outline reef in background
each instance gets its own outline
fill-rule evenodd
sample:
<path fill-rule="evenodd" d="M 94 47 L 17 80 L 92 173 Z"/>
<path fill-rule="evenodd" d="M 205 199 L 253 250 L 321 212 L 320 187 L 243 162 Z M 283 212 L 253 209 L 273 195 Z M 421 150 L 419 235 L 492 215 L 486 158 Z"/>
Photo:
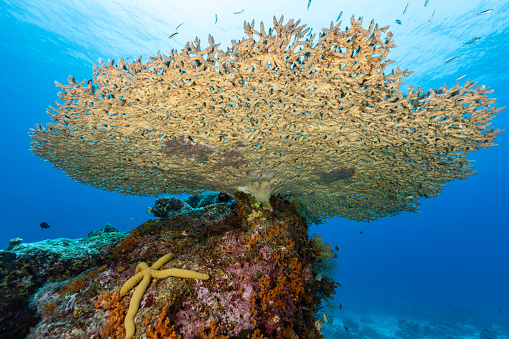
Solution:
<path fill-rule="evenodd" d="M 108 338 L 123 338 L 125 334 L 124 320 L 133 291 L 121 298 L 119 291 L 124 282 L 135 274 L 135 268 L 139 262 L 146 262 L 150 265 L 167 253 L 174 253 L 177 257 L 164 265 L 161 270 L 174 267 L 209 274 L 210 280 L 200 280 L 171 277 L 163 279 L 153 279 L 143 296 L 135 320 L 136 330 L 134 338 L 150 337 L 155 338 L 321 338 L 322 302 L 333 295 L 338 284 L 330 279 L 331 262 L 338 255 L 318 237 L 308 237 L 306 221 L 297 214 L 294 204 L 271 197 L 271 207 L 253 207 L 246 194 L 240 193 L 232 204 L 216 199 L 206 206 L 187 204 L 186 209 L 169 217 L 147 221 L 126 235 L 121 233 L 108 244 L 98 244 L 95 253 L 65 261 L 62 254 L 41 255 L 43 250 L 20 254 L 18 247 L 0 253 L 2 273 L 6 276 L 0 294 L 4 295 L 2 309 L 14 312 L 9 319 L 1 315 L 2 333 L 17 333 L 17 337 L 26 335 L 30 326 L 29 338 Z M 24 314 L 24 322 L 18 322 L 17 307 L 26 308 L 28 299 L 32 294 L 30 308 Z M 16 276 L 23 277 L 13 289 L 7 290 L 7 284 Z M 23 305 L 13 305 L 14 295 L 24 295 Z M 171 206 L 180 205 L 173 197 Z M 64 266 L 52 271 L 56 265 Z"/>
<path fill-rule="evenodd" d="M 77 276 L 85 271 L 104 264 L 108 257 L 108 252 L 100 250 L 105 246 L 124 238 L 128 233 L 118 232 L 109 225 L 102 229 L 90 232 L 86 238 L 80 239 L 50 239 L 33 243 L 22 243 L 22 239 L 17 238 L 10 241 L 9 246 L 6 250 L 0 250 L 0 310 L 0 338 L 22 338 L 26 336 L 30 327 L 35 325 L 41 318 L 41 314 L 37 314 L 36 310 L 28 304 L 40 287 L 51 281 L 62 281 Z M 54 304 L 48 304 L 44 306 L 49 311 Z"/>

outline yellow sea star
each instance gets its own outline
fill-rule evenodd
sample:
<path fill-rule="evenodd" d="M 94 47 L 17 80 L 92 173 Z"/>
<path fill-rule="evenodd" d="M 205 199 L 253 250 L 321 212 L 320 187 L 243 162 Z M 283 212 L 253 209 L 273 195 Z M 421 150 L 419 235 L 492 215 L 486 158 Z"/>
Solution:
<path fill-rule="evenodd" d="M 163 270 L 159 270 L 160 267 L 175 257 L 171 252 L 158 259 L 150 268 L 146 262 L 139 262 L 136 268 L 136 274 L 125 282 L 119 294 L 123 296 L 129 292 L 133 288 L 138 285 L 133 294 L 130 301 L 129 308 L 124 321 L 126 332 L 126 339 L 132 338 L 135 332 L 135 327 L 134 318 L 139 308 L 142 297 L 149 286 L 152 278 L 163 279 L 171 276 L 178 277 L 205 280 L 209 280 L 209 275 L 189 270 L 174 268 Z"/>

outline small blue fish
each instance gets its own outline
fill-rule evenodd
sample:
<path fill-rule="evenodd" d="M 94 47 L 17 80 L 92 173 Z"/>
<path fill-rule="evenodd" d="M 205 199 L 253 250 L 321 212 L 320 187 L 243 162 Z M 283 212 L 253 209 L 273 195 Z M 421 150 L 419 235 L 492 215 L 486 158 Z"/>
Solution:
<path fill-rule="evenodd" d="M 494 10 L 492 9 L 487 9 L 489 10 L 485 10 L 477 14 L 478 15 L 482 15 L 490 13 Z"/>
<path fill-rule="evenodd" d="M 460 57 L 458 56 L 456 57 L 454 57 L 446 61 L 444 64 L 447 64 L 458 59 Z"/>
<path fill-rule="evenodd" d="M 476 37 L 474 38 L 469 41 L 464 43 L 463 45 L 469 45 L 474 43 L 480 40 L 480 37 Z"/>
<path fill-rule="evenodd" d="M 428 5 L 430 0 L 426 0 L 424 6 L 424 7 L 428 7 L 426 6 Z"/>
<path fill-rule="evenodd" d="M 313 0 L 308 0 L 307 9 L 308 10 L 312 1 Z"/>
<path fill-rule="evenodd" d="M 242 14 L 244 11 L 244 9 L 240 10 L 242 11 L 235 12 L 232 14 Z"/>
<path fill-rule="evenodd" d="M 336 20 L 336 22 L 339 21 L 339 20 L 342 16 L 343 15 L 343 11 L 341 11 L 338 16 Z"/>
<path fill-rule="evenodd" d="M 405 14 L 408 8 L 409 4 L 408 2 L 404 10 L 403 14 Z"/>
<path fill-rule="evenodd" d="M 401 21 L 398 19 L 397 18 L 396 23 L 399 25 L 401 25 Z"/>
<path fill-rule="evenodd" d="M 177 30 L 184 24 L 182 23 L 180 24 L 176 27 L 176 31 Z"/>
<path fill-rule="evenodd" d="M 215 23 L 213 24 L 216 24 L 218 19 L 217 14 L 215 14 Z"/>

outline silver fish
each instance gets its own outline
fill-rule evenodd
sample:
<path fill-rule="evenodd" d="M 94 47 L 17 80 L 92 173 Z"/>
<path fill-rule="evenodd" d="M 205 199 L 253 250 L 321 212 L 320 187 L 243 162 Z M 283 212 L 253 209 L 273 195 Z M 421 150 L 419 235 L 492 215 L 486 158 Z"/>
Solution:
<path fill-rule="evenodd" d="M 184 24 L 182 23 L 180 24 L 176 27 L 176 31 L 177 30 Z"/>
<path fill-rule="evenodd" d="M 432 20 L 435 13 L 436 9 L 435 9 L 432 15 L 429 20 L 430 23 L 431 21 Z"/>
<path fill-rule="evenodd" d="M 244 11 L 244 9 L 240 10 L 242 11 L 235 12 L 232 14 L 242 14 Z"/>
<path fill-rule="evenodd" d="M 176 36 L 177 34 L 178 36 L 178 32 L 176 32 L 172 34 L 169 36 L 169 40 L 170 39 Z"/>
<path fill-rule="evenodd" d="M 217 14 L 215 14 L 215 23 L 213 24 L 216 24 L 218 19 Z"/>
<path fill-rule="evenodd" d="M 424 6 L 424 7 L 428 7 L 426 6 L 428 5 L 430 0 L 426 0 Z"/>
<path fill-rule="evenodd" d="M 462 45 L 469 45 L 474 43 L 480 40 L 480 37 L 476 37 L 472 39 L 467 42 L 466 42 Z"/>
<path fill-rule="evenodd" d="M 457 57 L 454 57 L 446 61 L 444 64 L 447 64 L 458 59 L 459 57 L 460 56 L 455 56 Z"/>
<path fill-rule="evenodd" d="M 492 9 L 487 9 L 489 10 L 485 10 L 477 14 L 477 15 L 481 15 L 490 13 L 494 10 Z"/>
<path fill-rule="evenodd" d="M 405 14 L 408 8 L 409 4 L 410 3 L 407 3 L 405 8 L 403 14 Z"/>
<path fill-rule="evenodd" d="M 313 0 L 308 0 L 307 9 L 308 10 L 312 1 Z"/>
<path fill-rule="evenodd" d="M 460 76 L 455 80 L 459 80 L 466 76 L 466 74 L 464 74 Z"/>

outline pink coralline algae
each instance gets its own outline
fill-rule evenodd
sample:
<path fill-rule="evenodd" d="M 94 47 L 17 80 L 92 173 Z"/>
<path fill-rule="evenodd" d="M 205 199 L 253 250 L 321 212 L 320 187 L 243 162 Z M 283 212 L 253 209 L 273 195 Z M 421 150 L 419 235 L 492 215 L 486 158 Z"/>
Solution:
<path fill-rule="evenodd" d="M 239 297 L 240 291 L 231 291 L 223 293 L 219 292 L 211 292 L 200 280 L 196 286 L 196 296 L 199 302 L 216 311 L 220 314 L 219 322 L 230 324 L 238 324 L 234 327 L 229 327 L 227 331 L 226 335 L 231 336 L 236 336 L 246 329 L 252 330 L 256 327 L 250 319 L 250 310 L 247 301 L 241 297 Z M 184 334 L 190 337 L 196 337 L 199 329 L 196 325 L 198 320 L 193 311 L 180 311 L 176 316 L 186 320 L 188 324 Z"/>
<path fill-rule="evenodd" d="M 270 260 L 271 256 L 272 256 L 273 252 L 272 248 L 268 247 L 269 246 L 264 246 L 260 251 L 261 256 L 266 260 Z"/>

